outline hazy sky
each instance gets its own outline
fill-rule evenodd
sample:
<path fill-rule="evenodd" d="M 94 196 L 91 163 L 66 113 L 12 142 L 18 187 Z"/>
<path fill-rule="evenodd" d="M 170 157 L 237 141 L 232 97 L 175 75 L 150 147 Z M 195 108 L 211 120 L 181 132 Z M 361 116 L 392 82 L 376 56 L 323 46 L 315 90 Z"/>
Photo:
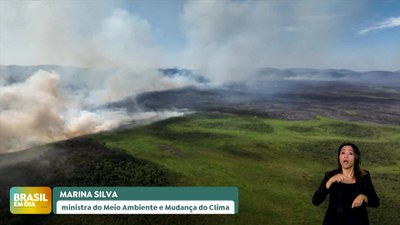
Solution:
<path fill-rule="evenodd" d="M 105 67 L 114 66 L 150 68 L 178 66 L 216 74 L 223 80 L 228 76 L 235 78 L 253 68 L 268 67 L 288 68 L 293 67 L 342 68 L 357 70 L 400 70 L 400 1 L 349 1 L 323 0 L 284 1 L 208 0 L 193 1 L 173 0 L 147 1 L 0 1 L 0 65 L 14 64 L 21 65 L 50 64 L 69 65 L 84 67 Z"/>

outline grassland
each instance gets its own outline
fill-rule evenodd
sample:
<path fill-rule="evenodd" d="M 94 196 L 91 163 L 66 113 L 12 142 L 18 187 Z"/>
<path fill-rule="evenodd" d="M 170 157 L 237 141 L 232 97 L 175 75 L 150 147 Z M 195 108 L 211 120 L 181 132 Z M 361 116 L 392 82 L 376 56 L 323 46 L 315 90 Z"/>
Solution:
<path fill-rule="evenodd" d="M 253 225 L 308 225 L 321 224 L 327 205 L 327 201 L 317 208 L 311 204 L 311 197 L 320 183 L 325 171 L 336 168 L 336 149 L 343 142 L 355 142 L 362 150 L 362 166 L 370 172 L 382 205 L 378 209 L 370 209 L 371 225 L 395 225 L 400 224 L 398 213 L 400 209 L 400 126 L 394 126 L 336 120 L 324 117 L 301 121 L 278 120 L 251 116 L 215 113 L 198 113 L 182 117 L 169 119 L 145 126 L 97 134 L 38 147 L 30 150 L 9 155 L 17 158 L 33 152 L 38 156 L 30 160 L 24 160 L 0 168 L 0 224 L 15 225 L 77 225 L 107 225 L 140 224 L 175 225 L 179 224 L 204 225 L 238 224 Z M 11 186 L 28 186 L 56 186 L 235 186 L 239 188 L 239 213 L 235 215 L 42 215 L 13 215 L 9 213 L 7 192 Z"/>
<path fill-rule="evenodd" d="M 394 126 L 340 121 L 322 117 L 306 121 L 271 120 L 266 118 L 215 113 L 201 113 L 178 118 L 174 118 L 142 127 L 114 132 L 101 133 L 90 137 L 108 147 L 121 149 L 137 158 L 150 161 L 168 169 L 179 177 L 174 185 L 189 186 L 238 186 L 240 193 L 239 213 L 235 215 L 215 216 L 190 216 L 174 217 L 174 224 L 292 224 L 300 225 L 321 224 L 327 204 L 317 207 L 311 205 L 311 197 L 319 184 L 325 171 L 336 168 L 336 149 L 343 142 L 355 142 L 362 150 L 362 167 L 370 171 L 376 189 L 381 201 L 381 206 L 376 209 L 370 209 L 370 224 L 389 225 L 400 224 L 400 219 L 397 215 L 400 209 L 399 185 L 400 177 L 400 126 Z"/>

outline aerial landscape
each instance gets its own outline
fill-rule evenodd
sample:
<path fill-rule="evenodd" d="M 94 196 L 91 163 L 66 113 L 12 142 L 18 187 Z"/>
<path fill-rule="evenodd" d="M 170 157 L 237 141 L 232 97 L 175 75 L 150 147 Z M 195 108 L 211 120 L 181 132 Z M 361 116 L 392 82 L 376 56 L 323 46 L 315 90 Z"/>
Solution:
<path fill-rule="evenodd" d="M 400 46 L 396 38 L 400 32 L 400 5 L 396 2 L 290 1 L 157 1 L 138 1 L 102 2 L 96 5 L 91 2 L 70 1 L 58 2 L 20 2 L 2 1 L 0 8 L 0 224 L 14 225 L 44 224 L 318 224 L 322 224 L 328 202 L 316 207 L 310 201 L 325 172 L 337 168 L 337 147 L 344 142 L 354 142 L 360 147 L 362 168 L 369 171 L 381 203 L 378 208 L 368 208 L 370 224 L 393 225 L 400 223 L 397 213 L 400 208 L 400 84 Z M 234 215 L 16 215 L 9 213 L 9 189 L 14 186 L 128 186 L 151 187 L 160 186 L 237 187 L 239 191 L 239 212 Z M 15 8 L 18 13 L 11 13 L 10 8 Z"/>

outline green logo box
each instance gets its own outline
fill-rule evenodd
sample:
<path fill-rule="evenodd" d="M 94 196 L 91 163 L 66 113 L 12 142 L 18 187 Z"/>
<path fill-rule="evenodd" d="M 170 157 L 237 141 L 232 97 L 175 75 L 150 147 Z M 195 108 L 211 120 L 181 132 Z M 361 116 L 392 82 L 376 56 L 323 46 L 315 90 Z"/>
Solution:
<path fill-rule="evenodd" d="M 234 201 L 234 214 L 237 214 L 239 209 L 239 191 L 237 187 L 53 187 L 53 214 L 61 214 L 57 212 L 57 202 L 67 202 L 65 201 L 74 202 L 109 202 L 114 201 L 118 202 L 135 201 L 148 201 L 155 202 L 159 201 L 163 202 L 168 201 L 191 201 L 195 203 L 196 201 L 200 202 L 209 201 Z M 93 214 L 89 212 L 83 214 Z"/>

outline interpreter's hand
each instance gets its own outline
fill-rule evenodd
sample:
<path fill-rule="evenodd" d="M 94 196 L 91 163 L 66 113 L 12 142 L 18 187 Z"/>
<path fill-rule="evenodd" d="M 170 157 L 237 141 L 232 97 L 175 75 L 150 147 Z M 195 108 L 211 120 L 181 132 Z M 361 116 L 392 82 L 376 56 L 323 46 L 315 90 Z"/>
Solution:
<path fill-rule="evenodd" d="M 359 194 L 354 200 L 352 204 L 352 207 L 350 208 L 360 207 L 363 203 L 364 201 L 367 202 L 367 196 L 363 195 L 364 194 Z"/>
<path fill-rule="evenodd" d="M 337 174 L 333 176 L 327 181 L 326 186 L 326 188 L 329 189 L 332 184 L 336 182 L 339 183 L 343 183 L 345 179 L 345 176 L 342 174 Z"/>

